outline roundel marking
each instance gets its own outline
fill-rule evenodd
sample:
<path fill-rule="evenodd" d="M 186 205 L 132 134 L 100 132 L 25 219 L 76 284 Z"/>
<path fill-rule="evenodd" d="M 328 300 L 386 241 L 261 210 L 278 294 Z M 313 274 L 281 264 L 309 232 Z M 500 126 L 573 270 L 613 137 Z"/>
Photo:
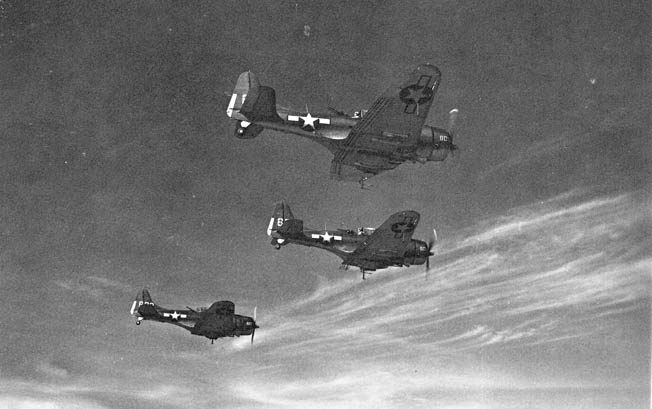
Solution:
<path fill-rule="evenodd" d="M 411 222 L 402 221 L 400 222 L 395 223 L 391 226 L 391 230 L 396 233 L 407 233 L 413 230 L 414 230 L 415 225 Z"/>
<path fill-rule="evenodd" d="M 433 96 L 433 92 L 430 88 L 416 84 L 412 84 L 402 89 L 399 94 L 399 98 L 406 104 L 415 104 L 420 105 L 430 100 Z"/>

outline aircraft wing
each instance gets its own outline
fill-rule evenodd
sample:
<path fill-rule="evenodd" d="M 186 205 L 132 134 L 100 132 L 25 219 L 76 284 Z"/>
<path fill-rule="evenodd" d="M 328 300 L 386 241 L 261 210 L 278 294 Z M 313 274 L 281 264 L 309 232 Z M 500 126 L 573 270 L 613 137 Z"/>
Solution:
<path fill-rule="evenodd" d="M 345 263 L 355 265 L 354 260 L 379 260 L 384 258 L 388 261 L 387 265 L 392 264 L 389 260 L 403 255 L 406 247 L 410 242 L 414 231 L 419 221 L 420 217 L 419 213 L 415 211 L 402 211 L 392 215 L 378 228 L 354 251 L 344 261 Z"/>
<path fill-rule="evenodd" d="M 400 153 L 416 146 L 419 137 L 441 79 L 441 72 L 436 66 L 425 64 L 419 66 L 400 83 L 389 87 L 374 103 L 368 111 L 352 129 L 340 150 L 335 155 L 333 162 L 334 168 L 343 165 L 353 166 L 360 170 L 375 174 L 383 170 L 391 169 L 397 166 L 399 162 L 391 161 L 392 157 L 400 157 Z M 377 159 L 379 155 L 388 158 L 385 163 L 374 163 L 366 152 L 374 152 Z"/>
<path fill-rule="evenodd" d="M 205 314 L 234 314 L 235 310 L 234 302 L 228 301 L 217 301 L 210 306 L 206 311 Z"/>

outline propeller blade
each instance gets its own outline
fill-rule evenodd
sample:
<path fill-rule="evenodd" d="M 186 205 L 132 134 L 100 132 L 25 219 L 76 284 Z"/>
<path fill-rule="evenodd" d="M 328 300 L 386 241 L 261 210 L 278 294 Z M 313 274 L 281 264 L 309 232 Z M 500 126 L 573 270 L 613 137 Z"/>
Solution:
<path fill-rule="evenodd" d="M 255 330 L 257 327 L 256 322 L 257 310 L 257 306 L 254 307 L 253 318 L 253 326 L 251 336 L 251 344 L 253 344 L 255 332 Z"/>
<path fill-rule="evenodd" d="M 459 111 L 456 107 L 449 112 L 449 121 L 447 129 L 448 133 L 449 133 L 451 146 L 450 145 L 451 154 L 454 158 L 456 155 L 455 151 L 459 148 L 453 143 L 455 131 L 455 126 Z"/>
<path fill-rule="evenodd" d="M 433 235 L 429 240 L 427 244 L 428 248 L 428 255 L 426 259 L 426 278 L 427 280 L 427 275 L 430 270 L 430 257 L 435 254 L 431 251 L 434 245 L 438 239 L 436 229 L 433 228 Z"/>
<path fill-rule="evenodd" d="M 449 121 L 447 130 L 451 135 L 454 134 L 454 130 L 455 124 L 459 111 L 456 107 L 449 112 Z"/>

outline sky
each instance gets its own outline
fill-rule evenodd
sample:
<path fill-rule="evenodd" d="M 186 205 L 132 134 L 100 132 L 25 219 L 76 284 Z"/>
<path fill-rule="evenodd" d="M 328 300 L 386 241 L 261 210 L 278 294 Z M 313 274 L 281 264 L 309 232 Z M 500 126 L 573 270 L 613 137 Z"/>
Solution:
<path fill-rule="evenodd" d="M 248 408 L 647 408 L 650 404 L 650 277 L 652 265 L 650 106 L 650 4 L 639 0 L 616 5 L 603 2 L 360 1 L 356 2 L 211 1 L 2 2 L 0 6 L 0 155 L 0 408 L 132 408 L 153 405 L 163 408 L 209 407 Z M 225 111 L 238 74 L 251 69 L 263 84 L 275 88 L 279 105 L 315 113 L 332 106 L 348 112 L 369 107 L 387 86 L 425 62 L 438 65 L 444 76 L 426 123 L 444 127 L 449 109 L 460 109 L 455 139 L 460 154 L 441 163 L 407 164 L 369 180 L 370 189 L 329 179 L 330 152 L 307 139 L 268 131 L 249 141 L 235 138 Z M 413 209 L 422 215 L 414 237 L 427 240 L 435 227 L 439 238 L 429 273 L 421 266 L 380 270 L 363 282 L 356 269 L 340 270 L 337 256 L 315 249 L 289 245 L 276 252 L 265 233 L 275 202 L 282 199 L 311 227 L 376 227 L 395 211 Z M 165 307 L 206 306 L 217 300 L 233 300 L 238 314 L 257 315 L 256 339 L 219 339 L 215 344 L 173 326 L 150 322 L 137 326 L 128 311 L 137 292 L 147 286 L 155 302 Z"/>

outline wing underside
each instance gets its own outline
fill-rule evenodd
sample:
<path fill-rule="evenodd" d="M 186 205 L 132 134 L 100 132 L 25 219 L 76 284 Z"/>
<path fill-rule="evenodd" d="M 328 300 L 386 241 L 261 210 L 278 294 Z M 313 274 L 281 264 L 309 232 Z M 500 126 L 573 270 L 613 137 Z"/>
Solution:
<path fill-rule="evenodd" d="M 235 306 L 233 302 L 229 301 L 218 301 L 214 303 L 206 310 L 206 314 L 215 314 L 230 315 L 234 314 L 235 310 Z"/>
<path fill-rule="evenodd" d="M 411 240 L 412 235 L 419 221 L 420 215 L 414 211 L 402 211 L 391 216 L 377 229 L 353 252 L 344 259 L 345 264 L 356 265 L 366 268 L 365 266 L 375 265 L 378 268 L 394 265 L 396 261 L 402 259 L 406 249 Z"/>
<path fill-rule="evenodd" d="M 376 100 L 367 113 L 352 129 L 348 137 L 342 143 L 333 160 L 331 171 L 332 175 L 341 178 L 346 178 L 347 165 L 361 172 L 372 175 L 394 168 L 401 163 L 404 156 L 414 150 L 441 79 L 441 73 L 437 67 L 429 64 L 419 65 L 401 84 L 391 86 Z"/>

